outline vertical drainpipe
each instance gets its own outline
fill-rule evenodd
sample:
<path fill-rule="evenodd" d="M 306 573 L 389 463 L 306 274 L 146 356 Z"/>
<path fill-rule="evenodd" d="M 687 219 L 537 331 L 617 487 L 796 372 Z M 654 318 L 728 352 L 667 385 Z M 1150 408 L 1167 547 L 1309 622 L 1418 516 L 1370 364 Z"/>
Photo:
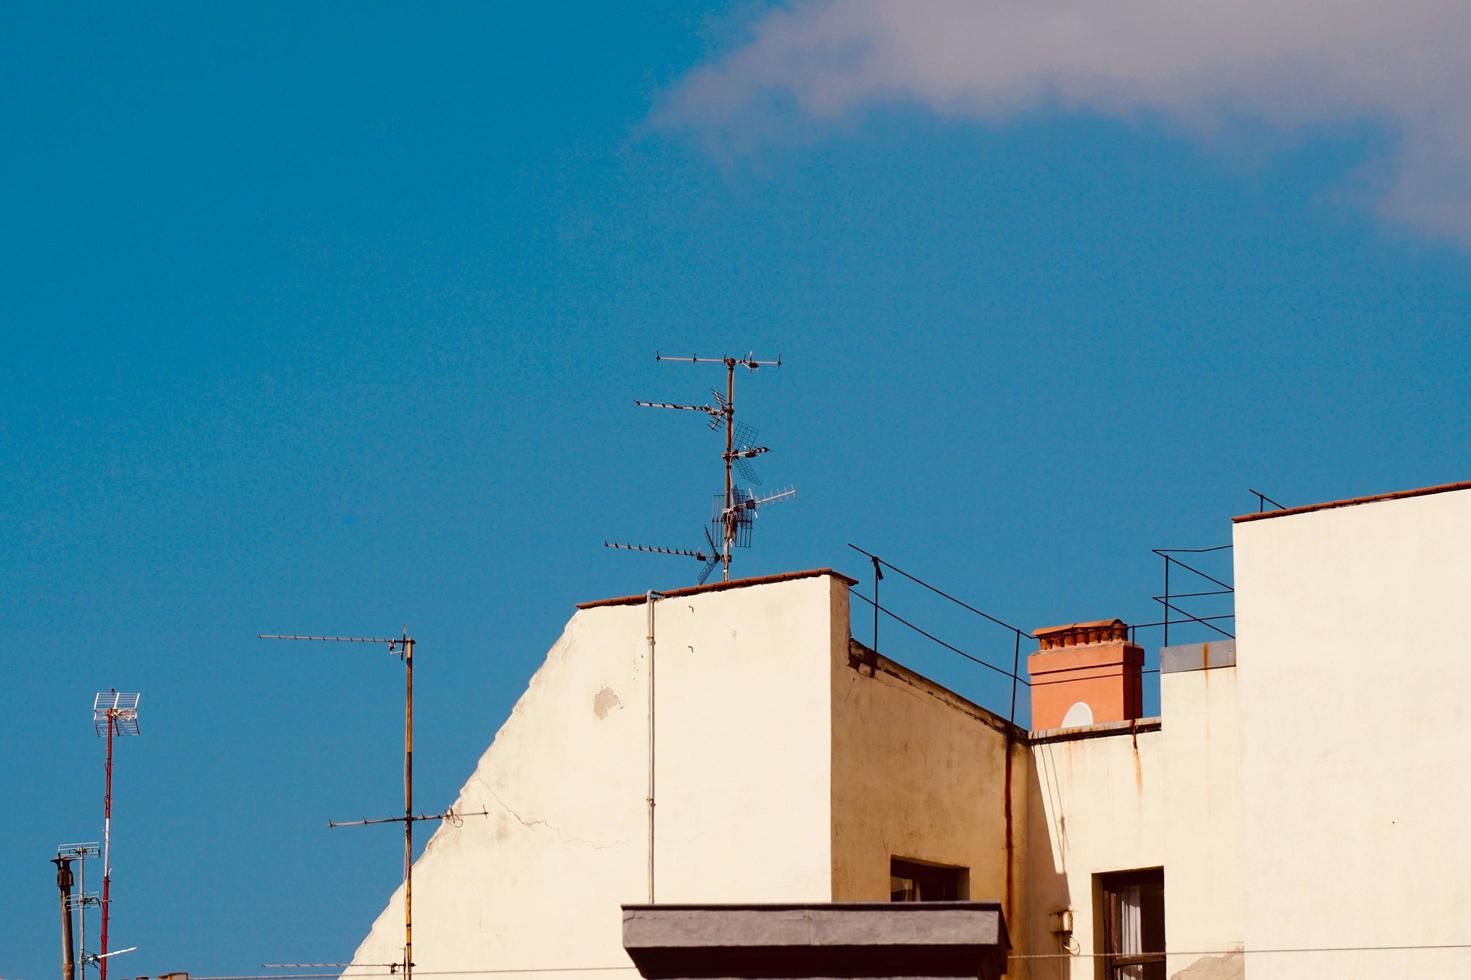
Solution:
<path fill-rule="evenodd" d="M 1004 821 L 1005 843 L 1005 889 L 1003 909 L 1003 915 L 1009 922 L 1013 911 L 1014 865 L 1013 790 L 1013 755 L 1015 744 L 1015 712 L 1019 671 L 1019 659 L 1021 632 L 1014 629 L 1014 651 L 1011 692 L 1011 702 L 1006 733 L 1005 758 Z"/>
<path fill-rule="evenodd" d="M 654 602 L 656 598 L 663 598 L 662 594 L 650 589 L 646 594 L 648 658 L 648 789 L 647 797 L 648 819 L 647 876 L 648 904 L 655 903 L 655 611 Z"/>

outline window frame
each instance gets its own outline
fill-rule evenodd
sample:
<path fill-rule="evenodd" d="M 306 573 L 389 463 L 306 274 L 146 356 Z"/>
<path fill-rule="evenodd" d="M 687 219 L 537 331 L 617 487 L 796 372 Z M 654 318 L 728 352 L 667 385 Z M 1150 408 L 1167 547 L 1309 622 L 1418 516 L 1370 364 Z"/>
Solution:
<path fill-rule="evenodd" d="M 1160 964 L 1162 971 L 1166 963 L 1164 887 L 1164 868 L 1154 867 L 1095 874 L 1095 944 L 1099 967 L 1098 975 L 1104 980 L 1119 980 L 1120 975 L 1117 971 L 1133 966 L 1148 966 Z M 1126 887 L 1157 884 L 1160 891 L 1160 950 L 1127 955 L 1115 951 L 1122 943 L 1119 893 Z M 1141 937 L 1144 930 L 1141 922 Z"/>
<path fill-rule="evenodd" d="M 935 879 L 943 875 L 950 878 L 950 889 L 956 893 L 954 898 L 924 898 L 922 886 L 920 891 L 921 897 L 914 899 L 896 899 L 892 897 L 893 893 L 891 884 L 891 901 L 898 902 L 962 901 L 970 899 L 970 868 L 966 866 L 952 865 L 895 855 L 891 855 L 889 866 L 891 882 L 895 877 L 907 877 L 911 880 Z M 900 875 L 895 872 L 908 869 L 899 866 L 907 866 L 921 873 L 918 875 Z"/>

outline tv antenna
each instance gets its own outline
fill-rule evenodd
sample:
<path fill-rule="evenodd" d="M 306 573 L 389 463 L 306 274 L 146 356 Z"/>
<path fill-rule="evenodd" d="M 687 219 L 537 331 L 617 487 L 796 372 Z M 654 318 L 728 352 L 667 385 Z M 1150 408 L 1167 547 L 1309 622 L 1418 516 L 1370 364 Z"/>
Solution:
<path fill-rule="evenodd" d="M 488 811 L 462 814 L 451 809 L 437 814 L 414 814 L 413 809 L 412 777 L 413 713 L 413 656 L 415 639 L 408 635 L 405 627 L 399 637 L 381 637 L 269 634 L 257 634 L 259 639 L 343 643 L 353 643 L 385 646 L 388 652 L 399 657 L 405 666 L 405 722 L 403 778 L 404 812 L 402 816 L 346 821 L 329 821 L 329 828 L 399 823 L 404 825 L 403 877 L 404 883 L 404 916 L 403 977 L 412 980 L 412 852 L 414 823 L 429 820 L 446 820 L 457 826 L 463 815 L 489 816 Z"/>
<path fill-rule="evenodd" d="M 86 863 L 88 858 L 99 857 L 101 852 L 99 842 L 81 842 L 58 845 L 56 861 L 75 862 L 77 869 L 76 882 L 77 890 L 69 894 L 65 911 L 68 921 L 72 911 L 77 911 L 78 928 L 77 947 L 81 979 L 85 980 L 87 967 L 91 961 L 91 955 L 87 949 L 87 923 L 86 910 L 89 905 L 100 905 L 100 898 L 97 892 L 87 892 L 86 887 Z"/>
<path fill-rule="evenodd" d="M 112 803 L 112 785 L 114 737 L 139 736 L 138 707 L 141 695 L 137 693 L 123 693 L 111 689 L 95 694 L 92 717 L 95 734 L 106 737 L 106 767 L 104 809 L 104 830 L 101 855 L 102 859 L 101 921 L 100 950 L 96 956 L 84 956 L 84 963 L 93 962 L 97 963 L 101 980 L 107 980 L 108 957 L 115 954 L 109 952 L 110 888 L 111 873 L 110 852 L 110 827 Z"/>
<path fill-rule="evenodd" d="M 656 352 L 656 362 L 668 361 L 696 364 L 721 364 L 726 368 L 727 380 L 724 393 L 711 389 L 713 404 L 693 404 L 635 401 L 636 406 L 698 412 L 707 416 L 711 430 L 724 428 L 725 438 L 723 454 L 724 490 L 715 496 L 710 529 L 705 532 L 708 549 L 667 548 L 604 541 L 604 546 L 614 549 L 693 557 L 705 564 L 698 579 L 703 585 L 717 563 L 722 567 L 722 581 L 729 581 L 733 547 L 749 547 L 753 522 L 761 506 L 794 496 L 797 490 L 790 488 L 763 496 L 734 482 L 737 474 L 750 486 L 761 482 L 752 464 L 753 459 L 770 451 L 768 447 L 756 444 L 756 429 L 735 420 L 734 378 L 737 366 L 753 372 L 764 366 L 781 367 L 781 360 L 757 360 L 752 353 L 742 357 L 727 356 L 718 358 L 693 356 L 685 357 L 664 355 Z"/>

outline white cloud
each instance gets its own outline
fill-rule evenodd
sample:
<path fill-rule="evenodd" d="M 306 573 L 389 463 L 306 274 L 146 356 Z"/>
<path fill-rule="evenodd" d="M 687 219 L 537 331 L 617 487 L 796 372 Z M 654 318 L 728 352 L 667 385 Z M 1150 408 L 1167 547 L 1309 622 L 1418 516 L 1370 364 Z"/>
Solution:
<path fill-rule="evenodd" d="M 1394 157 L 1384 161 L 1377 206 L 1384 215 L 1427 232 L 1471 244 L 1471 2 L 1459 0 L 1233 0 L 1229 3 L 1147 0 L 812 0 L 759 15 L 745 44 L 685 76 L 660 102 L 652 119 L 656 125 L 697 130 L 712 138 L 747 144 L 766 135 L 775 120 L 838 121 L 877 103 L 914 103 L 941 114 L 998 122 L 1047 107 L 1117 116 L 1161 115 L 1203 136 L 1233 119 L 1253 119 L 1288 132 L 1315 125 L 1365 121 L 1382 126 L 1395 137 Z"/>

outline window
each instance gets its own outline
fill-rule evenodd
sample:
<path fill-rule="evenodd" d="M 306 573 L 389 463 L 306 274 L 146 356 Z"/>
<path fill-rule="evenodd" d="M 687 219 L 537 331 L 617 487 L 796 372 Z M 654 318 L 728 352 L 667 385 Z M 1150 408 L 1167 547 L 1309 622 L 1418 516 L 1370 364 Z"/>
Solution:
<path fill-rule="evenodd" d="M 891 857 L 890 867 L 891 879 L 891 902 L 952 901 L 968 899 L 968 868 L 933 864 Z"/>
<path fill-rule="evenodd" d="M 1164 893 L 1163 868 L 1098 875 L 1099 913 L 1098 942 L 1106 980 L 1166 980 Z"/>

